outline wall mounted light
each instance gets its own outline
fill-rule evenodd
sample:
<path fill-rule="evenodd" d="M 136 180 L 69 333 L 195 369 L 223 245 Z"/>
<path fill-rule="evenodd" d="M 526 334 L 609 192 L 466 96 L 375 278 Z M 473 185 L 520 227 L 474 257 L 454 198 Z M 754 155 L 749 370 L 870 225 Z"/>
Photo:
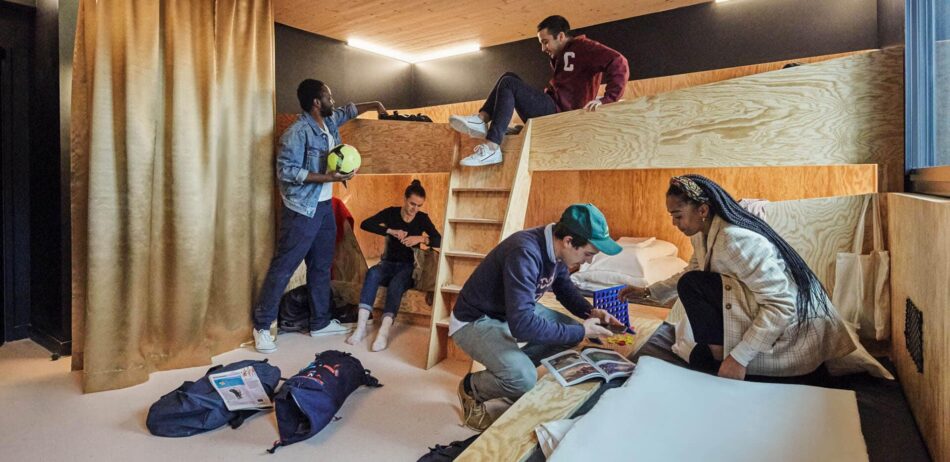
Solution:
<path fill-rule="evenodd" d="M 479 44 L 475 43 L 460 44 L 420 54 L 410 54 L 368 42 L 364 40 L 356 38 L 351 38 L 346 42 L 349 46 L 409 63 L 415 63 L 464 54 L 475 52 L 480 50 Z"/>

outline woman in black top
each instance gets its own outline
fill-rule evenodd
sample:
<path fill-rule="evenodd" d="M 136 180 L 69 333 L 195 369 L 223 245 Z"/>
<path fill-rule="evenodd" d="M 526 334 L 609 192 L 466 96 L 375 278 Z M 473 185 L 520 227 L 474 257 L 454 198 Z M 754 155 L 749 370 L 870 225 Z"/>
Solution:
<path fill-rule="evenodd" d="M 426 193 L 419 180 L 414 180 L 404 192 L 405 200 L 401 207 L 389 207 L 360 223 L 363 230 L 386 237 L 386 245 L 381 261 L 367 271 L 360 298 L 358 326 L 346 342 L 353 345 L 363 340 L 366 334 L 368 320 L 380 285 L 388 287 L 381 326 L 372 346 L 372 351 L 381 351 L 387 347 L 389 332 L 405 291 L 411 287 L 414 264 L 414 247 L 424 244 L 432 248 L 440 247 L 441 237 L 426 213 L 419 211 L 425 201 Z"/>

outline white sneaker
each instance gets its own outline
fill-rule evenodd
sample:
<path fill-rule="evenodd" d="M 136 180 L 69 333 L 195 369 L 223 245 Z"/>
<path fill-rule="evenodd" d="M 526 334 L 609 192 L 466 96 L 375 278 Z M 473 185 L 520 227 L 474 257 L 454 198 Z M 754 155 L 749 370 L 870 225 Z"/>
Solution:
<path fill-rule="evenodd" d="M 503 156 L 500 147 L 492 147 L 488 142 L 475 147 L 473 154 L 461 160 L 460 163 L 463 166 L 474 167 L 491 165 L 501 163 L 503 160 Z"/>
<path fill-rule="evenodd" d="M 319 330 L 310 330 L 310 337 L 316 337 L 334 335 L 346 334 L 352 331 L 353 329 L 342 325 L 338 320 L 334 319 L 333 318 L 327 326 Z"/>
<path fill-rule="evenodd" d="M 271 353 L 276 351 L 277 347 L 274 339 L 268 329 L 260 329 L 262 330 L 253 329 L 253 335 L 255 343 L 255 349 L 261 353 Z"/>
<path fill-rule="evenodd" d="M 452 128 L 461 133 L 474 138 L 484 139 L 487 134 L 487 124 L 477 115 L 464 116 L 452 115 L 449 119 L 449 123 Z"/>

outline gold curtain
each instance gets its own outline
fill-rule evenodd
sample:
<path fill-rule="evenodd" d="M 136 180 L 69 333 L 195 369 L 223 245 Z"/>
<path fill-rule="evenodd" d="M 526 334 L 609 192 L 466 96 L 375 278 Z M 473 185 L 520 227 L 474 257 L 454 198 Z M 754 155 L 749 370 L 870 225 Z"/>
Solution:
<path fill-rule="evenodd" d="M 73 368 L 83 370 L 83 389 L 88 392 L 125 387 L 144 382 L 152 371 L 209 364 L 211 356 L 235 348 L 250 337 L 250 309 L 266 272 L 274 245 L 273 176 L 274 88 L 274 27 L 271 0 L 82 0 L 78 22 L 73 81 L 72 148 Z"/>

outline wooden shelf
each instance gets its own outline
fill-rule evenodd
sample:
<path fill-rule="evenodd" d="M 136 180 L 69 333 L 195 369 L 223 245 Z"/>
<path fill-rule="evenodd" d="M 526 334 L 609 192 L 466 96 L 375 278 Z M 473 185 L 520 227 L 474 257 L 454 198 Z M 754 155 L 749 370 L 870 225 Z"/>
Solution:
<path fill-rule="evenodd" d="M 442 292 L 448 293 L 452 293 L 457 294 L 461 292 L 462 286 L 453 284 L 448 284 L 441 287 Z"/>
<path fill-rule="evenodd" d="M 499 188 L 477 187 L 465 187 L 461 188 L 456 188 L 452 189 L 452 193 L 494 193 L 505 194 L 510 193 L 510 188 Z"/>
<path fill-rule="evenodd" d="M 444 251 L 442 254 L 448 257 L 460 258 L 477 259 L 483 259 L 487 256 L 485 254 L 473 252 L 459 251 Z"/>
<path fill-rule="evenodd" d="M 475 224 L 496 225 L 503 225 L 505 221 L 501 220 L 482 218 L 450 218 L 448 221 L 451 223 Z"/>

